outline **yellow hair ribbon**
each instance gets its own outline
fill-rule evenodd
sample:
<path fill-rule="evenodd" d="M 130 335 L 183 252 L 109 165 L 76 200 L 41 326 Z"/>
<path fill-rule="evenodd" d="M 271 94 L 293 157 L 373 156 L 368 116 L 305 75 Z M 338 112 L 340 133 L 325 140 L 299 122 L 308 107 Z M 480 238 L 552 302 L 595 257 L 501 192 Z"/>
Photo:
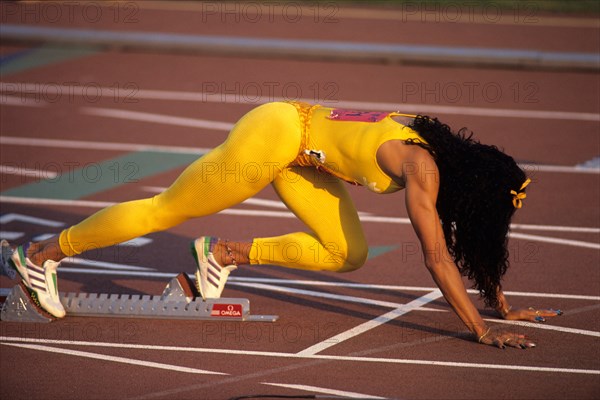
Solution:
<path fill-rule="evenodd" d="M 519 210 L 522 206 L 522 202 L 526 197 L 526 193 L 522 192 L 527 186 L 531 181 L 532 180 L 528 178 L 521 186 L 519 190 L 519 192 L 512 190 L 510 192 L 513 196 L 512 203 L 513 201 L 513 206 Z"/>

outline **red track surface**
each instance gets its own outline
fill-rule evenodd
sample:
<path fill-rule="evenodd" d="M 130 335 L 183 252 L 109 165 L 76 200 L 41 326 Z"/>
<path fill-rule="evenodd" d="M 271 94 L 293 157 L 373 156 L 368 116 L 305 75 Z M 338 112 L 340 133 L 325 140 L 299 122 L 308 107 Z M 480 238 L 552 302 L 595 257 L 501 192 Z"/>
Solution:
<path fill-rule="evenodd" d="M 487 398 L 591 399 L 600 397 L 599 293 L 600 185 L 598 174 L 534 171 L 525 207 L 516 214 L 515 224 L 597 228 L 593 233 L 514 229 L 518 233 L 562 239 L 560 244 L 513 238 L 510 243 L 512 266 L 506 277 L 505 290 L 525 293 L 509 297 L 515 307 L 561 308 L 566 313 L 542 326 L 509 327 L 536 339 L 538 347 L 527 351 L 493 349 L 475 344 L 443 299 L 426 305 L 441 312 L 417 310 L 323 350 L 314 357 L 299 357 L 295 354 L 386 313 L 392 308 L 237 285 L 235 279 L 226 287 L 226 297 L 249 297 L 253 313 L 281 315 L 277 323 L 200 322 L 130 319 L 69 318 L 49 324 L 0 323 L 0 396 L 5 399 L 53 398 L 220 399 L 253 394 L 326 394 L 325 389 L 372 396 L 407 399 Z M 499 109 L 598 113 L 599 74 L 334 63 L 106 52 L 3 76 L 2 82 L 39 83 L 38 89 L 56 84 L 199 92 L 216 87 L 230 93 L 241 92 L 238 101 L 249 100 L 258 86 L 264 96 L 295 96 L 282 88 L 300 88 L 299 97 L 323 100 L 449 105 L 473 109 Z M 75 6 L 75 19 L 52 23 L 42 18 L 40 24 L 104 29 L 468 46 L 595 52 L 599 50 L 598 28 L 528 24 L 478 24 L 341 18 L 329 25 L 308 17 L 296 24 L 279 17 L 254 23 L 205 15 L 198 11 L 138 9 L 135 24 L 115 23 L 111 14 L 95 24 L 85 22 Z M 94 99 L 64 94 L 57 102 L 43 95 L 15 95 L 45 107 L 1 105 L 1 136 L 197 147 L 214 147 L 226 137 L 223 131 L 93 116 L 81 112 L 86 107 L 117 109 L 232 123 L 255 105 L 142 99 L 131 103 L 123 96 Z M 416 288 L 434 286 L 416 250 L 416 236 L 407 224 L 364 222 L 370 246 L 398 246 L 394 249 L 370 260 L 361 270 L 345 275 L 298 271 L 266 266 L 239 269 L 234 278 L 305 280 L 310 284 L 276 282 L 269 285 L 405 304 L 428 293 Z M 598 120 L 500 117 L 438 114 L 453 127 L 469 126 L 481 141 L 503 147 L 519 161 L 570 167 L 600 155 Z M 153 243 L 134 250 L 107 249 L 89 256 L 106 261 L 148 267 L 164 273 L 193 272 L 193 262 L 187 251 L 189 240 L 203 233 L 236 239 L 278 234 L 304 228 L 296 219 L 218 215 L 182 224 L 168 232 L 149 235 Z M 64 173 L 70 165 L 100 162 L 128 152 L 1 144 L 1 164 L 33 169 L 59 165 Z M 60 291 L 159 294 L 169 278 L 64 272 L 60 274 Z M 47 206 L 1 202 L 2 214 L 15 213 L 74 224 L 98 208 L 81 206 Z M 89 196 L 81 200 L 117 202 L 151 195 L 144 187 L 169 185 L 181 168 Z M 378 216 L 406 217 L 402 195 L 376 196 L 363 189 L 350 187 L 359 210 Z M 15 222 L 4 224 L 1 231 L 21 231 L 26 234 L 19 241 L 60 229 Z M 34 181 L 32 177 L 2 173 L 2 191 Z M 352 288 L 343 283 L 404 286 L 400 289 Z M 90 353 L 126 358 L 131 364 L 90 358 Z M 227 374 L 197 374 L 175 370 L 179 366 Z M 9 23 L 34 22 L 17 14 L 2 20 Z M 140 365 L 139 360 L 167 364 L 167 370 Z M 2 57 L 20 51 L 21 47 L 2 45 Z M 256 197 L 277 200 L 270 187 Z M 278 210 L 258 205 L 240 205 L 238 209 Z M 483 87 L 501 88 L 492 101 Z M 277 387 L 265 383 L 309 386 L 314 389 Z M 591 243 L 595 248 L 578 247 L 563 240 Z M 486 318 L 496 318 L 474 296 Z M 0 276 L 1 288 L 15 284 Z M 38 348 L 15 347 L 10 344 L 42 345 Z M 339 286 L 319 286 L 318 282 L 335 282 Z M 87 352 L 77 356 L 65 350 Z M 434 365 L 430 361 L 459 363 Z M 459 96 L 450 89 L 463 88 Z M 477 88 L 470 97 L 468 86 Z"/>

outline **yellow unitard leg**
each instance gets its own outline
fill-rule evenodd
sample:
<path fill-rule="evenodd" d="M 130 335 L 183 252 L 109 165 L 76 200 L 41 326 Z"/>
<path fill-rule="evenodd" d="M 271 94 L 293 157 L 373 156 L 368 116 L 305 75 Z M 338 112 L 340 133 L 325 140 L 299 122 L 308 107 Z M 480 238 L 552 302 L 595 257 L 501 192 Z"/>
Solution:
<path fill-rule="evenodd" d="M 149 233 L 168 229 L 191 218 L 210 215 L 232 206 L 256 194 L 273 180 L 297 156 L 301 140 L 301 127 L 296 108 L 287 103 L 270 103 L 255 108 L 238 121 L 225 142 L 188 166 L 173 184 L 164 192 L 151 198 L 126 202 L 103 209 L 78 224 L 63 231 L 59 239 L 61 250 L 68 256 L 79 254 L 87 250 L 114 245 Z"/>
<path fill-rule="evenodd" d="M 289 209 L 313 231 L 309 233 L 299 232 L 271 238 L 255 238 L 250 254 L 251 263 L 260 264 L 272 264 L 308 270 L 327 270 L 339 272 L 346 272 L 354 270 L 362 266 L 367 258 L 368 248 L 355 206 L 342 181 L 332 176 L 321 173 L 311 167 L 292 167 L 282 172 L 273 182 L 273 186 L 279 196 Z"/>
<path fill-rule="evenodd" d="M 303 269 L 318 270 L 349 271 L 360 267 L 366 259 L 367 247 L 354 204 L 339 179 L 318 172 L 311 167 L 289 167 L 290 163 L 297 157 L 301 141 L 301 127 L 295 107 L 284 103 L 269 103 L 250 111 L 236 124 L 225 142 L 190 165 L 166 191 L 151 198 L 121 203 L 102 210 L 61 233 L 59 241 L 62 252 L 70 256 L 95 248 L 100 248 L 123 242 L 152 232 L 164 230 L 195 217 L 210 215 L 237 204 L 254 195 L 271 182 L 282 201 L 313 231 L 309 233 L 299 232 L 278 237 L 254 239 L 249 257 L 252 264 L 271 264 Z"/>

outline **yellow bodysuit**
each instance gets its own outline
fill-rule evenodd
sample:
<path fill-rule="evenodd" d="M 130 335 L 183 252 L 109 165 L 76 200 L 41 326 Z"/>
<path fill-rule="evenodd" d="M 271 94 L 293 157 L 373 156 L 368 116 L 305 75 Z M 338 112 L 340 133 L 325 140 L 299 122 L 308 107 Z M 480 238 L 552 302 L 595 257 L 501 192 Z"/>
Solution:
<path fill-rule="evenodd" d="M 395 116 L 415 116 L 400 113 L 366 112 L 321 107 L 317 106 L 311 107 L 302 103 L 292 103 L 298 108 L 300 113 L 309 113 L 309 123 L 306 128 L 307 143 L 298 163 L 302 165 L 312 165 L 353 184 L 361 185 L 376 193 L 391 193 L 401 189 L 388 175 L 383 172 L 376 160 L 377 149 L 385 142 L 393 139 L 418 141 L 425 142 L 414 130 L 392 119 Z"/>
<path fill-rule="evenodd" d="M 168 229 L 189 219 L 213 214 L 237 204 L 254 195 L 270 184 L 289 209 L 306 224 L 309 230 L 276 237 L 253 239 L 250 255 L 251 264 L 269 264 L 312 270 L 351 271 L 363 265 L 367 257 L 368 248 L 355 206 L 342 181 L 364 186 L 376 193 L 389 193 L 402 189 L 377 165 L 376 154 L 380 144 L 393 139 L 423 141 L 414 131 L 390 118 L 399 113 L 361 112 L 335 109 L 295 102 L 273 102 L 256 107 L 241 118 L 232 129 L 226 141 L 188 166 L 167 190 L 151 198 L 122 203 L 106 208 L 62 232 L 60 238 L 61 250 L 70 257 L 87 250 L 117 244 L 149 233 Z"/>

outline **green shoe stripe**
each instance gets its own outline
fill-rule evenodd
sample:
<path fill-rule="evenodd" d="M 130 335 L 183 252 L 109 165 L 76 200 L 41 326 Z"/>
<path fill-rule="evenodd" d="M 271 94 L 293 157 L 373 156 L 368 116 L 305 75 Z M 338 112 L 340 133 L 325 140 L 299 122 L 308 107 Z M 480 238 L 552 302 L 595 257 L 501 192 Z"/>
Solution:
<path fill-rule="evenodd" d="M 18 254 L 21 265 L 26 266 L 26 256 L 23 251 L 23 246 L 20 246 L 16 249 L 18 250 Z"/>
<path fill-rule="evenodd" d="M 55 295 L 59 296 L 58 295 L 57 282 L 57 275 L 56 273 L 52 273 L 53 286 Z"/>
<path fill-rule="evenodd" d="M 190 244 L 190 249 L 193 257 L 195 258 L 196 262 L 198 262 L 198 255 L 195 246 L 195 241 L 192 241 Z"/>
<path fill-rule="evenodd" d="M 211 237 L 205 237 L 204 240 L 204 254 L 207 258 L 210 251 L 210 249 Z"/>

